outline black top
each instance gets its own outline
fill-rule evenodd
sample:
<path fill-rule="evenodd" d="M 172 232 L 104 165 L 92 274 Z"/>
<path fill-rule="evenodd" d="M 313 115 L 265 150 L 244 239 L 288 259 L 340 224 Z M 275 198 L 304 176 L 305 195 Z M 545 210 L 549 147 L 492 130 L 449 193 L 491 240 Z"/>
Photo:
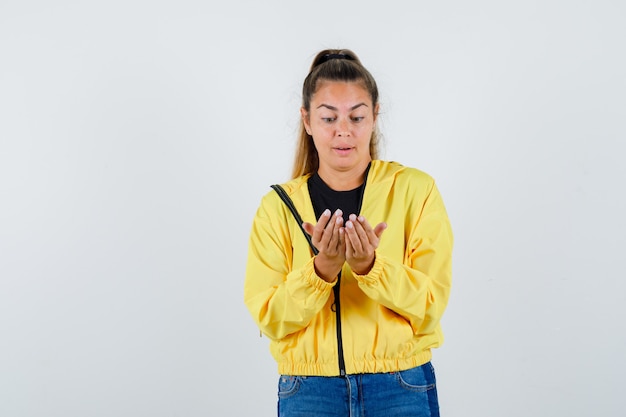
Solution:
<path fill-rule="evenodd" d="M 365 186 L 365 182 L 355 189 L 346 191 L 336 191 L 330 188 L 321 178 L 316 172 L 308 180 L 308 186 L 309 192 L 316 218 L 318 220 L 324 210 L 329 209 L 332 215 L 337 209 L 341 209 L 343 213 L 344 225 L 347 221 L 350 214 L 359 214 L 363 191 Z"/>

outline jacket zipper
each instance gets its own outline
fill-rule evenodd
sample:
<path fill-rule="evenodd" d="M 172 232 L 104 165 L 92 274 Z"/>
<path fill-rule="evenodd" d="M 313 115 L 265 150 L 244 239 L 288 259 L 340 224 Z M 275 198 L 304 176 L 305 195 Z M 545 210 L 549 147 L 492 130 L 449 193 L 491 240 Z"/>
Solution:
<path fill-rule="evenodd" d="M 333 306 L 335 311 L 336 319 L 336 331 L 337 335 L 338 355 L 339 372 L 341 376 L 346 376 L 345 362 L 343 348 L 342 336 L 341 321 L 340 294 L 341 270 L 338 276 L 336 285 L 333 287 L 334 297 L 334 302 Z"/>

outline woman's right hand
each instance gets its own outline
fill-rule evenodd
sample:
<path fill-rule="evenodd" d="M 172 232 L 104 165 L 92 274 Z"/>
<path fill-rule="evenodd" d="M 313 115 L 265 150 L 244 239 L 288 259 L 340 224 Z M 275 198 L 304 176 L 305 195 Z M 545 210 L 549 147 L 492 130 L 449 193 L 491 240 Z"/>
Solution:
<path fill-rule="evenodd" d="M 306 222 L 302 225 L 304 229 L 311 237 L 313 245 L 317 248 L 319 252 L 316 256 L 314 262 L 316 273 L 323 279 L 328 282 L 334 282 L 336 279 L 346 259 L 345 256 L 346 249 L 345 242 L 345 232 L 343 228 L 343 212 L 338 209 L 331 217 L 331 212 L 327 209 L 321 215 L 316 225 Z"/>

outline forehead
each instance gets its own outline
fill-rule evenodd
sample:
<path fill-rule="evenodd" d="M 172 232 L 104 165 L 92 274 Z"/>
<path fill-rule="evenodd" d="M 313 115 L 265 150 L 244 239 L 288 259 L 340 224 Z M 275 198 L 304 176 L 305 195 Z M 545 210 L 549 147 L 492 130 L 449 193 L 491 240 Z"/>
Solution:
<path fill-rule="evenodd" d="M 368 91 L 365 87 L 362 82 L 354 82 L 332 81 L 322 80 L 318 83 L 316 91 L 312 98 L 312 103 L 320 104 L 341 105 L 341 104 L 349 106 L 360 103 L 364 103 L 371 108 L 371 97 Z M 312 108 L 317 107 L 312 104 Z"/>

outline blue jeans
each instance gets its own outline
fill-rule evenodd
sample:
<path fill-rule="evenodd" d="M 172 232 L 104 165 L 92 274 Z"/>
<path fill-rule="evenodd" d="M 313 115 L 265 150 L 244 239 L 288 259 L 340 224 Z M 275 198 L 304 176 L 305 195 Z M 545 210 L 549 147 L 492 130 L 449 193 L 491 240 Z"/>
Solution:
<path fill-rule="evenodd" d="M 280 376 L 278 388 L 278 417 L 326 416 L 357 417 L 390 417 L 397 416 L 408 417 L 439 417 L 439 411 L 434 370 L 430 362 L 421 366 L 400 372 L 373 374 L 361 374 L 333 377 L 299 376 Z"/>

